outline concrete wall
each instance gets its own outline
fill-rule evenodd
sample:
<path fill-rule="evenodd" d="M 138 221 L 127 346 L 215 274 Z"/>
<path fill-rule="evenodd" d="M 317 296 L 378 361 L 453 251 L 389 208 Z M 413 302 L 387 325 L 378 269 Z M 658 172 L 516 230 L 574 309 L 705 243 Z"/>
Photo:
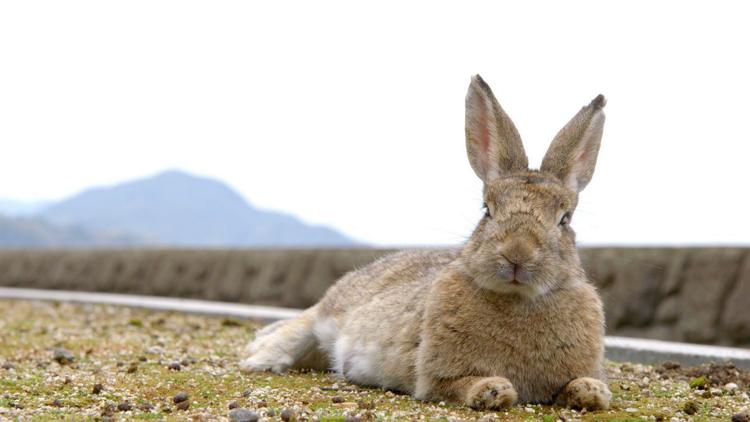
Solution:
<path fill-rule="evenodd" d="M 0 251 L 0 285 L 7 286 L 145 294 L 294 307 L 305 307 L 314 303 L 335 280 L 350 269 L 362 266 L 389 251 L 366 249 L 324 250 L 139 250 L 112 251 Z M 614 334 L 716 344 L 750 345 L 750 248 L 684 249 L 656 248 L 597 248 L 581 250 L 582 259 L 590 277 L 599 288 L 605 303 L 609 333 Z"/>

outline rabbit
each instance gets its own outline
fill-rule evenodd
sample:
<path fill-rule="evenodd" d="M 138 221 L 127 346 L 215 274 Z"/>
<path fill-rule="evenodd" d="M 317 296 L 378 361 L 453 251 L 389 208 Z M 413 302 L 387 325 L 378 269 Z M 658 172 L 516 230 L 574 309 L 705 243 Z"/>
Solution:
<path fill-rule="evenodd" d="M 487 83 L 478 74 L 472 78 L 466 99 L 466 144 L 470 166 L 483 182 L 484 214 L 470 238 L 459 249 L 408 250 L 388 255 L 365 267 L 346 274 L 328 289 L 324 297 L 296 319 L 278 322 L 260 331 L 246 349 L 247 358 L 240 363 L 240 370 L 283 372 L 291 368 L 331 369 L 352 382 L 406 393 L 424 401 L 450 401 L 479 409 L 501 409 L 519 403 L 541 403 L 593 410 L 607 409 L 611 398 L 603 368 L 604 318 L 601 299 L 582 269 L 570 223 L 579 195 L 592 178 L 603 132 L 605 98 L 599 95 L 577 113 L 556 135 L 538 170 L 531 170 L 517 129 L 500 106 Z"/>

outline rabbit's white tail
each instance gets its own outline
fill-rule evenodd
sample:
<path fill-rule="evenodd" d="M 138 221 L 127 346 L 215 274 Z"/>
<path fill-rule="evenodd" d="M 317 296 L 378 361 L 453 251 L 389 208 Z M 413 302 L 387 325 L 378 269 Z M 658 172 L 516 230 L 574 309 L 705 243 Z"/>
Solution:
<path fill-rule="evenodd" d="M 285 321 L 279 321 L 261 329 L 256 334 L 256 338 L 248 344 L 245 350 L 247 358 L 240 363 L 240 369 L 245 372 L 271 371 L 279 373 L 292 368 L 328 369 L 327 358 L 319 349 L 313 328 L 318 312 L 318 307 L 314 306 L 304 312 L 297 318 Z"/>

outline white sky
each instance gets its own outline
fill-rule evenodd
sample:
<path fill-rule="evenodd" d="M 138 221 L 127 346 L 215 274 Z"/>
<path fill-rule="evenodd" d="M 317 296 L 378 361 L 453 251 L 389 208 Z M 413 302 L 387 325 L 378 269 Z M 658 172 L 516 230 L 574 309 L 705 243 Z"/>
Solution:
<path fill-rule="evenodd" d="M 463 140 L 464 97 L 471 74 L 482 74 L 522 133 L 532 165 L 537 167 L 552 136 L 582 106 L 600 92 L 608 96 L 607 123 L 595 178 L 583 194 L 574 225 L 583 244 L 750 244 L 750 202 L 748 196 L 750 141 L 750 27 L 745 3 L 716 1 L 542 2 L 442 2 L 212 1 L 96 1 L 21 1 L 0 4 L 0 199 L 57 199 L 94 185 L 109 184 L 174 168 L 223 179 L 257 206 L 292 212 L 307 221 L 331 225 L 360 240 L 381 245 L 457 243 L 469 234 L 480 215 L 481 185 L 468 165 Z"/>

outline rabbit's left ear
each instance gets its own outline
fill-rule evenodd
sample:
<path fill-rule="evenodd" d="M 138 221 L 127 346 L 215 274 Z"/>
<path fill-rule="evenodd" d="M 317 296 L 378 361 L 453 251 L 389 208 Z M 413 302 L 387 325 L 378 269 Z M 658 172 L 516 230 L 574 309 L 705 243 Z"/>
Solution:
<path fill-rule="evenodd" d="M 601 140 L 605 118 L 603 108 L 606 104 L 606 99 L 600 94 L 587 106 L 581 109 L 558 133 L 552 142 L 543 160 L 540 170 L 555 175 L 570 189 L 575 192 L 581 192 L 592 178 L 594 171 Z"/>

